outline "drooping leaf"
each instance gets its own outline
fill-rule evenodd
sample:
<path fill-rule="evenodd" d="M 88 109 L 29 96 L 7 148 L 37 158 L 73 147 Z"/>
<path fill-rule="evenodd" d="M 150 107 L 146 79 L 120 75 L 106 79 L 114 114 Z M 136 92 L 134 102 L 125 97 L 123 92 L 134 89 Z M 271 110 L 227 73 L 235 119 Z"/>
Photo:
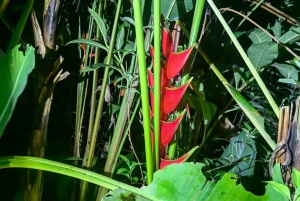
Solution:
<path fill-rule="evenodd" d="M 194 45 L 189 48 L 188 49 L 178 53 L 172 52 L 170 53 L 168 58 L 166 60 L 164 70 L 165 70 L 165 74 L 168 79 L 170 79 L 176 76 L 184 66 L 192 51 L 194 47 Z"/>
<path fill-rule="evenodd" d="M 230 172 L 238 174 L 242 176 L 252 176 L 254 173 L 254 168 L 256 157 L 257 152 L 254 140 L 248 136 L 246 132 L 242 131 L 239 135 L 230 140 L 230 143 L 226 148 L 218 161 L 219 161 L 224 165 L 236 164 L 230 171 Z"/>
<path fill-rule="evenodd" d="M 238 92 L 235 88 L 230 85 L 231 86 L 227 86 L 230 88 L 230 92 L 232 96 L 249 119 L 269 145 L 272 149 L 275 149 L 276 145 L 276 144 L 271 138 L 269 134 L 265 131 L 264 126 L 264 119 L 254 107 Z"/>
<path fill-rule="evenodd" d="M 279 41 L 283 43 L 284 44 L 291 44 L 299 40 L 300 38 L 300 27 L 294 27 L 292 28 L 287 32 L 282 35 L 279 39 Z"/>
<path fill-rule="evenodd" d="M 184 85 L 178 88 L 166 88 L 165 92 L 161 100 L 162 101 L 161 106 L 161 111 L 166 114 L 168 114 L 172 112 L 174 110 L 181 100 L 188 86 L 192 80 L 192 78 L 190 78 Z"/>
<path fill-rule="evenodd" d="M 73 44 L 76 43 L 89 45 L 102 49 L 106 51 L 108 51 L 108 49 L 103 45 L 98 42 L 92 40 L 82 39 L 78 39 L 70 41 L 65 45 Z"/>
<path fill-rule="evenodd" d="M 108 45 L 107 40 L 107 31 L 106 26 L 102 18 L 93 10 L 89 8 L 88 9 L 89 11 L 91 15 L 92 15 L 98 26 L 98 28 L 99 28 L 102 35 L 102 37 L 105 43 L 105 45 Z"/>
<path fill-rule="evenodd" d="M 267 42 L 271 42 L 272 40 L 273 39 L 260 29 L 257 28 L 249 34 L 249 38 L 250 38 L 253 44 Z"/>
<path fill-rule="evenodd" d="M 278 44 L 273 42 L 262 42 L 264 43 L 260 43 L 252 44 L 249 48 L 247 52 L 248 56 L 252 63 L 254 67 L 258 70 L 262 67 L 267 65 L 271 63 L 273 60 L 277 58 L 278 54 Z"/>
<path fill-rule="evenodd" d="M 271 65 L 271 66 L 275 67 L 284 78 L 289 78 L 294 80 L 298 80 L 298 73 L 299 71 L 292 65 L 287 64 L 283 64 L 277 63 L 276 62 Z"/>
<path fill-rule="evenodd" d="M 283 78 L 281 79 L 279 79 L 278 82 L 289 84 L 298 85 L 300 85 L 300 82 L 296 80 Z"/>
<path fill-rule="evenodd" d="M 4 56 L 0 58 L 0 81 L 1 79 L 0 92 L 1 96 L 0 101 L 0 139 L 6 126 L 12 114 L 18 98 L 21 94 L 26 86 L 27 80 L 29 74 L 33 69 L 35 65 L 34 48 L 28 45 L 26 46 L 26 50 L 25 55 L 23 52 L 19 51 L 20 45 L 15 46 L 9 53 Z"/>
<path fill-rule="evenodd" d="M 162 30 L 162 49 L 165 57 L 167 58 L 170 53 L 173 52 L 173 47 L 172 36 L 169 30 L 168 30 L 164 27 Z"/>
<path fill-rule="evenodd" d="M 168 144 L 173 138 L 180 123 L 186 111 L 187 110 L 183 110 L 181 113 L 174 121 L 170 122 L 161 121 L 161 133 L 160 131 L 161 138 L 161 142 L 163 146 L 167 146 Z"/>

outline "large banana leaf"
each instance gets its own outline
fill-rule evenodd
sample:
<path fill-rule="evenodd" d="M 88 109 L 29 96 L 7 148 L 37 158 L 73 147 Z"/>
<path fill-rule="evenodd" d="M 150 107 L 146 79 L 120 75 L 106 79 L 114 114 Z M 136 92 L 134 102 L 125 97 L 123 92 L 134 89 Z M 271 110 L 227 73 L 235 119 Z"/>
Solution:
<path fill-rule="evenodd" d="M 28 45 L 27 44 L 25 55 L 23 51 L 19 51 L 20 45 L 19 45 L 14 48 L 6 55 L 0 58 L 0 78 L 1 82 L 0 87 L 0 92 L 1 96 L 0 101 L 0 139 L 6 126 L 12 114 L 14 108 L 16 104 L 18 98 L 23 91 L 26 85 L 27 81 L 27 77 L 34 67 L 35 63 L 34 48 Z"/>

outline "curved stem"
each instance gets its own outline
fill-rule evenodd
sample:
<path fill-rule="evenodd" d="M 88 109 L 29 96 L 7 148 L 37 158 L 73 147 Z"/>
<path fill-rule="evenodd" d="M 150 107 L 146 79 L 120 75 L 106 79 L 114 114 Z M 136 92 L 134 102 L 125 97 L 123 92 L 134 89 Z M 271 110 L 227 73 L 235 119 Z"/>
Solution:
<path fill-rule="evenodd" d="M 277 105 L 271 95 L 269 91 L 256 70 L 242 47 L 241 46 L 237 39 L 232 32 L 230 28 L 226 22 L 216 6 L 215 5 L 212 0 L 207 0 L 212 9 L 215 13 L 217 17 L 226 31 L 232 41 L 240 54 L 251 72 L 253 76 L 257 82 L 259 86 L 263 92 L 272 108 L 277 117 L 279 118 L 279 109 Z"/>

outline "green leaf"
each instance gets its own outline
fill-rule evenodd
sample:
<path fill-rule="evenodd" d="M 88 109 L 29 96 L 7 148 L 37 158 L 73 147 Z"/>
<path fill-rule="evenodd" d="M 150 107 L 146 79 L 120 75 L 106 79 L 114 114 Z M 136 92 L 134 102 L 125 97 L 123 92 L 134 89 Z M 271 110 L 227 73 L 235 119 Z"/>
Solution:
<path fill-rule="evenodd" d="M 282 26 L 280 22 L 276 21 L 273 27 L 271 27 L 272 32 L 273 30 L 274 36 L 278 39 L 279 39 L 281 35 L 281 28 Z"/>
<path fill-rule="evenodd" d="M 256 70 L 259 70 L 260 68 L 269 64 L 275 59 L 278 57 L 278 44 L 273 42 L 265 42 L 261 43 L 258 43 L 252 44 L 249 48 L 247 52 L 249 58 Z"/>
<path fill-rule="evenodd" d="M 92 15 L 98 26 L 98 28 L 99 28 L 103 38 L 106 46 L 108 45 L 107 40 L 107 30 L 104 22 L 100 16 L 93 10 L 89 8 L 88 9 L 89 11 L 91 15 Z"/>
<path fill-rule="evenodd" d="M 12 114 L 19 96 L 20 96 L 26 86 L 27 80 L 29 73 L 34 69 L 35 63 L 34 48 L 28 45 L 26 46 L 26 50 L 25 55 L 23 52 L 19 51 L 20 45 L 15 46 L 8 54 L 0 58 L 0 81 L 1 79 L 0 92 L 1 96 L 0 101 L 0 139 L 8 122 Z"/>
<path fill-rule="evenodd" d="M 230 85 L 226 85 L 230 88 L 230 91 L 232 96 L 252 123 L 256 128 L 269 145 L 272 149 L 275 149 L 276 145 L 276 144 L 271 138 L 269 134 L 265 131 L 264 126 L 264 119 L 259 113 L 235 88 Z"/>
<path fill-rule="evenodd" d="M 284 79 L 279 79 L 278 82 L 289 84 L 298 85 L 300 85 L 300 82 L 296 80 L 283 78 Z"/>
<path fill-rule="evenodd" d="M 269 197 L 265 196 L 257 196 L 245 190 L 243 186 L 240 184 L 237 185 L 237 177 L 236 175 L 231 173 L 232 174 L 225 174 L 222 179 L 218 182 L 213 190 L 210 194 L 209 196 L 202 200 L 209 201 L 260 201 L 265 200 Z"/>
<path fill-rule="evenodd" d="M 295 28 L 294 26 L 293 28 L 292 28 L 287 32 L 282 35 L 279 39 L 279 41 L 283 43 L 284 44 L 291 44 L 299 40 L 300 38 L 300 27 Z"/>
<path fill-rule="evenodd" d="M 300 201 L 300 187 L 298 187 L 297 189 L 296 187 L 294 198 L 293 200 L 296 201 Z"/>
<path fill-rule="evenodd" d="M 116 44 L 114 45 L 116 45 L 116 49 L 119 50 L 121 49 L 124 44 L 125 30 L 125 23 L 123 23 L 119 28 L 116 40 Z"/>
<path fill-rule="evenodd" d="M 273 63 L 271 66 L 275 67 L 283 77 L 288 78 L 295 80 L 298 80 L 298 73 L 299 71 L 293 66 L 289 64 L 283 64 L 277 63 Z"/>
<path fill-rule="evenodd" d="M 292 168 L 292 176 L 291 174 L 292 181 L 296 188 L 300 187 L 300 173 L 296 168 Z"/>
<path fill-rule="evenodd" d="M 89 45 L 102 49 L 106 51 L 108 51 L 108 49 L 103 45 L 97 42 L 92 40 L 82 39 L 75 39 L 77 40 L 73 40 L 67 43 L 66 45 L 77 43 Z"/>
<path fill-rule="evenodd" d="M 131 165 L 129 160 L 124 156 L 120 154 L 118 155 L 125 163 L 126 161 L 126 163 L 129 168 Z"/>
<path fill-rule="evenodd" d="M 190 107 L 198 111 L 198 112 L 203 114 L 204 120 L 204 124 L 206 127 L 208 126 L 215 115 L 217 108 L 214 104 L 199 97 L 191 93 L 187 92 L 186 92 L 184 96 L 184 98 L 186 98 L 188 102 Z"/>
<path fill-rule="evenodd" d="M 230 172 L 238 174 L 242 176 L 251 176 L 254 174 L 254 170 L 255 162 L 257 152 L 254 140 L 248 136 L 246 132 L 242 131 L 239 135 L 230 140 L 230 144 L 226 148 L 218 161 L 222 163 L 224 165 L 229 165 L 234 163 L 238 164 L 234 165 Z M 244 161 L 246 160 L 242 160 L 246 157 L 251 160 Z"/>
<path fill-rule="evenodd" d="M 124 168 L 119 168 L 121 169 L 118 169 L 116 174 L 122 175 L 125 176 L 130 179 L 130 173 L 128 169 Z"/>
<path fill-rule="evenodd" d="M 261 43 L 266 42 L 271 42 L 272 40 L 273 39 L 260 29 L 257 28 L 249 34 L 249 38 L 250 38 L 253 44 Z"/>
<path fill-rule="evenodd" d="M 272 181 L 266 181 L 266 183 L 270 184 L 274 189 L 282 195 L 284 195 L 284 197 L 290 200 L 290 191 L 288 187 L 286 185 L 282 184 Z"/>
<path fill-rule="evenodd" d="M 128 17 L 127 17 L 120 18 L 124 21 L 127 21 L 128 22 L 134 26 L 135 26 L 135 23 L 133 19 Z"/>
<path fill-rule="evenodd" d="M 279 183 L 284 184 L 283 178 L 282 177 L 280 163 L 276 163 L 272 169 L 272 177 L 273 181 Z"/>
<path fill-rule="evenodd" d="M 194 8 L 194 5 L 193 0 L 176 0 L 173 7 L 172 8 L 172 4 L 174 0 L 163 0 L 165 1 L 161 1 L 161 12 L 166 19 L 167 17 L 169 21 L 173 21 L 181 17 Z M 152 14 L 153 12 L 153 4 L 152 6 Z M 166 15 L 171 14 L 168 16 Z"/>

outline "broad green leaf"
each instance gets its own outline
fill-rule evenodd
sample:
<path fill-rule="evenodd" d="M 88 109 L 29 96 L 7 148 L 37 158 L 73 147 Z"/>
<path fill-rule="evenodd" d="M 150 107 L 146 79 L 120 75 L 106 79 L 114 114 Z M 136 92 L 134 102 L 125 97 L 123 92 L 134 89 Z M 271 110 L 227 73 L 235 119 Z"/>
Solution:
<path fill-rule="evenodd" d="M 26 85 L 28 76 L 33 69 L 35 65 L 34 48 L 28 45 L 26 46 L 26 50 L 25 54 L 21 51 L 19 51 L 20 45 L 15 46 L 8 54 L 0 58 L 0 81 L 1 79 L 0 92 L 1 96 L 0 101 L 0 139 L 8 122 L 12 114 L 16 104 L 18 98 L 23 91 Z"/>
<path fill-rule="evenodd" d="M 274 189 L 282 195 L 284 195 L 284 197 L 290 200 L 290 191 L 288 187 L 286 185 L 272 181 L 266 181 L 266 183 L 270 184 Z"/>
<path fill-rule="evenodd" d="M 247 52 L 249 58 L 256 70 L 259 70 L 260 68 L 269 64 L 275 59 L 277 58 L 278 54 L 278 44 L 273 42 L 264 42 L 262 43 L 258 43 L 252 44 L 249 48 Z"/>
<path fill-rule="evenodd" d="M 107 31 L 106 26 L 104 22 L 100 16 L 93 10 L 89 8 L 88 9 L 89 11 L 91 15 L 92 15 L 98 26 L 98 29 L 99 27 L 101 33 L 106 46 L 108 45 L 107 40 Z"/>
<path fill-rule="evenodd" d="M 218 161 L 222 163 L 222 165 L 228 165 L 232 164 L 237 163 L 230 171 L 230 172 L 238 174 L 242 176 L 252 176 L 254 173 L 254 169 L 257 150 L 256 149 L 255 143 L 253 139 L 249 137 L 245 131 L 242 131 L 239 135 L 230 140 L 230 144 L 226 148 Z M 242 160 L 247 157 L 249 159 L 247 160 Z"/>
<path fill-rule="evenodd" d="M 281 36 L 278 40 L 284 44 L 291 44 L 299 40 L 300 38 L 300 27 L 295 28 L 295 27 L 292 28 Z"/>
<path fill-rule="evenodd" d="M 235 174 L 229 173 L 224 175 L 222 179 L 218 182 L 209 196 L 210 197 L 206 197 L 205 201 L 257 201 L 266 200 L 268 196 L 257 196 L 245 190 L 243 186 L 240 184 L 237 185 L 237 177 Z"/>
<path fill-rule="evenodd" d="M 266 42 L 271 42 L 272 40 L 272 38 L 266 34 L 266 33 L 261 30 L 257 28 L 249 34 L 249 38 L 250 38 L 253 44 L 261 43 Z"/>
<path fill-rule="evenodd" d="M 284 79 L 279 79 L 278 82 L 289 84 L 298 85 L 300 85 L 300 82 L 296 80 L 283 78 Z"/>
<path fill-rule="evenodd" d="M 121 49 L 124 44 L 125 30 L 125 23 L 123 23 L 119 28 L 116 40 L 116 44 L 114 45 L 116 45 L 116 49 L 119 50 Z"/>
<path fill-rule="evenodd" d="M 238 65 L 233 65 L 234 76 L 236 88 L 239 88 L 240 84 L 239 85 L 240 81 L 242 85 L 243 84 L 245 83 L 245 78 L 244 80 L 243 75 L 245 74 L 244 70 L 245 72 L 245 68 L 244 67 L 236 66 Z"/>
<path fill-rule="evenodd" d="M 169 21 L 173 21 L 181 17 L 194 8 L 194 4 L 193 0 L 176 0 L 172 8 L 172 4 L 174 0 L 163 0 L 165 1 L 161 1 L 161 12 L 166 19 L 167 17 Z M 153 3 L 152 5 L 152 14 L 153 12 Z M 166 15 L 171 14 L 168 16 Z"/>
<path fill-rule="evenodd" d="M 300 187 L 300 173 L 296 168 L 292 168 L 292 176 L 291 174 L 292 181 L 296 188 Z"/>
<path fill-rule="evenodd" d="M 66 45 L 76 43 L 84 44 L 89 45 L 102 49 L 106 51 L 108 51 L 108 49 L 103 45 L 97 42 L 92 40 L 82 39 L 75 39 L 77 40 L 73 40 L 67 43 Z"/>
<path fill-rule="evenodd" d="M 232 96 L 235 100 L 246 115 L 259 132 L 273 150 L 274 148 L 275 150 L 276 144 L 271 138 L 269 134 L 265 131 L 264 126 L 264 119 L 259 113 L 235 88 L 230 85 L 226 85 L 230 88 L 230 91 Z"/>
<path fill-rule="evenodd" d="M 293 65 L 287 64 L 273 63 L 271 66 L 275 67 L 283 77 L 292 79 L 297 80 L 298 80 L 298 72 L 299 72 Z"/>

